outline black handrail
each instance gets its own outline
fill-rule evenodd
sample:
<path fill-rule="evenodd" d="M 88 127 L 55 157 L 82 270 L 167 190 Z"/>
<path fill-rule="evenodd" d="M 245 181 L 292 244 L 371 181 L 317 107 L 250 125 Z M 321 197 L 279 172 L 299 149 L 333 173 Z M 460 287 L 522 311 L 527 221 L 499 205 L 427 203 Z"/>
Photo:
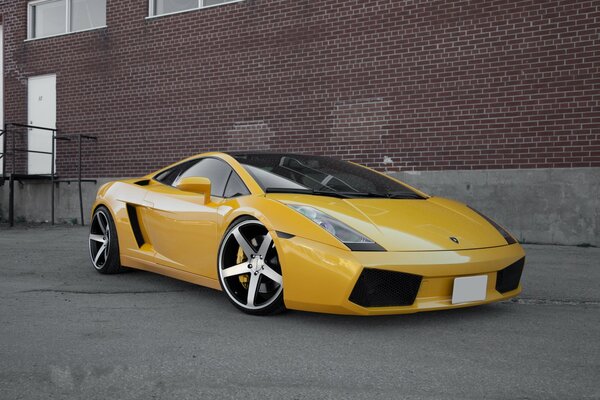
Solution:
<path fill-rule="evenodd" d="M 22 127 L 24 128 L 37 129 L 55 132 L 58 130 L 56 128 L 52 128 L 37 126 L 24 124 L 14 123 L 6 123 L 5 126 Z"/>
<path fill-rule="evenodd" d="M 11 154 L 12 168 L 9 179 L 9 226 L 14 227 L 14 182 L 15 178 L 24 177 L 37 177 L 46 176 L 46 174 L 24 174 L 20 175 L 16 173 L 16 156 L 17 152 L 44 154 L 51 156 L 51 172 L 49 176 L 51 184 L 51 222 L 54 226 L 55 218 L 55 183 L 68 180 L 57 180 L 55 172 L 56 148 L 56 140 L 71 141 L 72 138 L 77 137 L 78 145 L 78 177 L 76 180 L 78 183 L 81 225 L 84 226 L 84 216 L 82 194 L 82 182 L 96 182 L 95 180 L 87 179 L 82 179 L 82 139 L 92 140 L 97 141 L 97 137 L 83 134 L 71 134 L 58 136 L 58 129 L 25 124 L 11 123 L 5 123 L 3 129 L 0 134 L 2 136 L 3 146 L 1 157 L 3 166 L 2 173 L 3 182 L 5 180 L 6 172 L 6 155 Z M 43 130 L 49 132 L 52 136 L 52 151 L 48 152 L 17 148 L 16 145 L 16 134 L 21 132 L 12 131 L 12 147 L 11 152 L 7 152 L 6 145 L 7 136 L 9 127 L 13 127 Z"/>
<path fill-rule="evenodd" d="M 2 159 L 2 184 L 4 183 L 6 175 L 6 159 L 5 155 L 6 151 L 6 139 L 7 135 L 5 134 L 6 132 L 6 128 L 4 125 L 3 128 L 0 132 L 0 136 L 2 137 L 2 154 L 0 158 Z"/>

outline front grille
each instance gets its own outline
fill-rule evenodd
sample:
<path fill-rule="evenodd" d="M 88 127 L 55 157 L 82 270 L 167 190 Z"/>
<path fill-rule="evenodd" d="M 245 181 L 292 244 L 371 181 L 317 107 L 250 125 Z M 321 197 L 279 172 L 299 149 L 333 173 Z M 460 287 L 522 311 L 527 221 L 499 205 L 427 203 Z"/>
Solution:
<path fill-rule="evenodd" d="M 517 289 L 521 278 L 522 272 L 524 266 L 525 258 L 523 258 L 505 268 L 497 272 L 496 290 L 501 293 L 505 293 Z"/>
<path fill-rule="evenodd" d="M 420 286 L 422 278 L 421 276 L 406 273 L 375 269 L 364 268 L 360 275 L 350 296 L 349 300 L 358 305 L 365 307 L 404 306 L 413 305 Z"/>

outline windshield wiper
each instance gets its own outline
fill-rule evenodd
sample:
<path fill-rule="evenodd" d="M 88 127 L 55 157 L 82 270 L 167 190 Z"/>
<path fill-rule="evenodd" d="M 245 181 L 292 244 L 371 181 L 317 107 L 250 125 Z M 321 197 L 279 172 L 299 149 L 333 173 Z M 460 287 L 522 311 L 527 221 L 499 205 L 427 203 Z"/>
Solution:
<path fill-rule="evenodd" d="M 417 193 L 407 192 L 388 192 L 384 193 L 372 192 L 364 192 L 348 193 L 348 195 L 352 195 L 360 197 L 378 198 L 399 199 L 423 199 L 423 197 Z"/>
<path fill-rule="evenodd" d="M 269 187 L 265 189 L 265 193 L 284 193 L 301 194 L 318 195 L 334 197 L 341 198 L 349 198 L 352 197 L 344 193 L 337 192 L 324 190 L 307 189 L 295 188 L 285 188 Z"/>
<path fill-rule="evenodd" d="M 269 187 L 265 189 L 265 193 L 282 193 L 305 194 L 327 196 L 347 199 L 361 197 L 376 198 L 399 199 L 423 199 L 423 197 L 416 193 L 408 192 L 390 192 L 386 193 L 368 192 L 342 192 L 336 191 L 311 189 L 307 188 L 306 189 L 300 188 L 285 188 Z"/>

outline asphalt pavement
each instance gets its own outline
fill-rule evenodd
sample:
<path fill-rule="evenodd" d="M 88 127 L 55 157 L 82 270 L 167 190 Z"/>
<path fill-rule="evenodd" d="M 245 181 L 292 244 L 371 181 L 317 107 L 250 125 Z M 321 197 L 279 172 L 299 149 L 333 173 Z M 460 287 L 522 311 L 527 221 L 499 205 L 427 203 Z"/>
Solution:
<path fill-rule="evenodd" d="M 0 399 L 285 399 L 600 399 L 600 249 L 526 244 L 527 259 L 523 293 L 517 300 L 466 309 L 384 317 L 354 317 L 291 312 L 272 317 L 251 317 L 237 311 L 220 292 L 140 271 L 108 276 L 94 272 L 87 255 L 87 228 L 69 226 L 0 228 Z"/>

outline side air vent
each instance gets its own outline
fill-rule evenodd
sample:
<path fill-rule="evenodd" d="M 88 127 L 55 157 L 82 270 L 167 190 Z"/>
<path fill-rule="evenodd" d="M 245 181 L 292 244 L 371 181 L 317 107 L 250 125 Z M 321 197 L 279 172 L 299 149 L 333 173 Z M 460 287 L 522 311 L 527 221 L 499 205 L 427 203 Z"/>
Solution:
<path fill-rule="evenodd" d="M 139 186 L 148 186 L 150 182 L 150 181 L 151 180 L 148 179 L 144 180 L 136 181 L 135 184 Z"/>
<path fill-rule="evenodd" d="M 496 290 L 501 293 L 505 293 L 514 290 L 518 288 L 524 265 L 525 259 L 524 257 L 516 262 L 505 268 L 497 272 Z"/>
<path fill-rule="evenodd" d="M 127 204 L 127 211 L 129 218 L 131 227 L 137 243 L 138 247 L 142 247 L 145 242 L 140 227 L 136 207 L 130 204 Z"/>
<path fill-rule="evenodd" d="M 350 296 L 349 300 L 354 303 L 364 307 L 405 306 L 412 305 L 414 302 L 420 287 L 422 276 L 399 272 L 385 270 L 365 268 L 360 275 Z"/>

